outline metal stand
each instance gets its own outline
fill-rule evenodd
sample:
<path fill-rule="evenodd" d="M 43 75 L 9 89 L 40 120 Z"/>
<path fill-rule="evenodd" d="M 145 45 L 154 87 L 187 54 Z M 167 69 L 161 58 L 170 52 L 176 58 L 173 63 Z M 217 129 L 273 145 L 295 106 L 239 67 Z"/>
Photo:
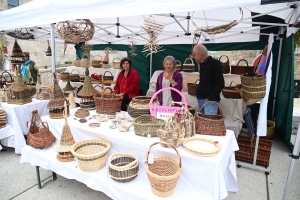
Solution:
<path fill-rule="evenodd" d="M 265 172 L 266 175 L 269 175 L 271 172 L 271 170 L 263 167 L 257 166 L 256 163 L 258 150 L 259 140 L 259 136 L 257 136 L 256 139 L 256 143 L 254 157 L 253 163 L 251 164 L 239 161 L 238 162 L 237 167 L 239 168 L 243 166 L 244 167 L 260 171 Z"/>
<path fill-rule="evenodd" d="M 52 181 L 55 181 L 57 178 L 57 176 L 55 172 L 52 172 L 52 175 L 53 179 L 51 180 L 49 180 L 42 185 L 41 183 L 40 176 L 39 168 L 41 167 L 37 166 L 36 167 L 36 171 L 37 175 L 38 185 L 39 189 L 41 189 L 47 184 Z"/>
<path fill-rule="evenodd" d="M 300 123 L 298 126 L 297 136 L 296 137 L 295 144 L 293 149 L 293 153 L 289 155 L 292 158 L 290 166 L 289 173 L 287 179 L 284 193 L 283 198 L 283 200 L 287 200 L 289 199 L 290 189 L 293 177 L 294 169 L 295 165 L 295 161 L 299 159 L 300 155 L 299 142 L 300 144 Z"/>

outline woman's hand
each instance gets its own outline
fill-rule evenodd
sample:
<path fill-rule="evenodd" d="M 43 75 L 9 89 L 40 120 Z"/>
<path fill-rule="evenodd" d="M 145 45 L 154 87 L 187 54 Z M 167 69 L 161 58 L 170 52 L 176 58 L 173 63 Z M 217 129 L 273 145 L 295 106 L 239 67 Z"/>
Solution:
<path fill-rule="evenodd" d="M 168 72 L 164 72 L 163 77 L 168 80 L 170 80 L 172 77 L 173 73 Z"/>

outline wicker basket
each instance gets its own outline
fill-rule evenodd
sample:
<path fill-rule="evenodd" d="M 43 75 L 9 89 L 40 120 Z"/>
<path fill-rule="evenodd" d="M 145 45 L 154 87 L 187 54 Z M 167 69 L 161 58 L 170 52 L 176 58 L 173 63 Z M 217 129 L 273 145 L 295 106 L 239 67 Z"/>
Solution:
<path fill-rule="evenodd" d="M 0 105 L 0 128 L 2 128 L 6 126 L 6 112 L 2 107 L 1 102 Z"/>
<path fill-rule="evenodd" d="M 69 75 L 69 80 L 72 82 L 80 82 L 80 76 L 79 75 L 80 73 L 77 69 L 73 69 Z M 73 74 L 73 71 L 76 70 L 77 72 L 77 74 Z"/>
<path fill-rule="evenodd" d="M 103 64 L 102 57 L 100 55 L 97 55 L 93 56 L 93 58 L 91 62 L 92 67 L 97 68 L 101 68 Z M 100 60 L 95 59 L 96 57 L 100 57 Z"/>
<path fill-rule="evenodd" d="M 199 80 L 198 78 L 195 82 L 195 83 L 187 83 L 188 93 L 189 95 L 196 96 L 196 91 L 199 84 L 196 83 L 199 82 Z"/>
<path fill-rule="evenodd" d="M 78 109 L 75 113 L 75 117 L 80 118 L 84 118 L 89 116 L 90 114 L 90 112 L 86 109 Z"/>
<path fill-rule="evenodd" d="M 149 180 L 151 185 L 151 189 L 154 194 L 161 197 L 167 197 L 173 194 L 174 191 L 180 176 L 182 170 L 181 167 L 181 157 L 179 153 L 176 149 L 176 148 L 166 143 L 164 144 L 171 147 L 176 151 L 179 161 L 179 162 L 171 158 L 167 157 L 160 157 L 154 158 L 154 163 L 149 165 L 148 161 L 148 157 L 151 150 L 153 146 L 160 143 L 165 143 L 163 142 L 156 142 L 150 146 L 146 155 L 146 159 L 145 166 L 147 174 Z"/>
<path fill-rule="evenodd" d="M 239 60 L 236 66 L 232 65 L 231 68 L 231 74 L 239 74 L 250 73 L 254 71 L 254 67 L 253 66 L 249 66 L 247 61 L 244 59 L 240 59 L 242 60 Z M 247 66 L 241 66 L 238 64 L 242 61 L 245 61 Z"/>
<path fill-rule="evenodd" d="M 147 137 L 157 137 L 157 131 L 161 126 L 164 122 L 164 120 L 158 119 L 150 115 L 142 115 L 138 117 L 133 121 L 133 122 L 135 134 L 140 136 Z"/>
<path fill-rule="evenodd" d="M 186 58 L 185 63 L 184 61 L 182 70 L 185 72 L 194 72 L 195 66 L 195 65 L 192 59 L 190 58 Z M 187 62 L 190 61 L 190 63 Z"/>
<path fill-rule="evenodd" d="M 112 89 L 108 87 L 108 88 L 104 89 L 104 90 L 101 97 L 93 96 L 95 102 L 96 112 L 99 114 L 104 114 L 113 115 L 117 112 L 120 112 L 122 103 L 122 97 L 114 95 Z M 105 91 L 108 89 L 111 91 L 111 94 L 106 96 Z"/>
<path fill-rule="evenodd" d="M 116 69 L 120 69 L 120 65 L 121 61 L 120 58 L 116 57 L 115 57 L 112 62 L 113 68 Z"/>
<path fill-rule="evenodd" d="M 265 76 L 261 76 L 249 74 L 246 73 L 246 74 L 241 75 L 241 82 L 242 86 L 241 90 L 242 92 L 242 96 L 247 98 L 254 99 L 260 99 L 264 98 L 266 90 L 266 78 Z"/>
<path fill-rule="evenodd" d="M 176 66 L 175 64 L 175 69 L 173 70 L 178 71 L 182 71 L 182 65 L 180 61 L 178 60 L 175 61 Z"/>
<path fill-rule="evenodd" d="M 106 159 L 108 155 L 108 152 L 111 146 L 111 144 L 107 141 L 105 140 L 92 139 L 88 140 L 84 140 L 76 143 L 72 145 L 71 150 L 71 151 L 74 156 L 78 161 L 79 167 L 82 171 L 87 172 L 93 172 L 101 170 L 105 165 L 106 163 Z"/>
<path fill-rule="evenodd" d="M 102 77 L 103 80 L 106 81 L 113 81 L 114 78 L 113 74 L 109 71 L 105 71 Z M 112 84 L 108 83 L 103 85 L 107 86 L 110 86 Z M 110 73 L 110 77 L 109 75 L 106 75 L 106 73 Z"/>
<path fill-rule="evenodd" d="M 215 104 L 218 106 L 220 114 L 213 115 L 207 114 L 197 113 L 195 117 L 196 129 L 196 133 L 199 134 L 211 135 L 218 136 L 225 136 L 226 134 L 226 130 L 224 122 L 224 118 L 222 110 L 219 104 L 215 102 L 211 101 L 209 101 L 202 105 L 200 109 L 198 110 L 200 111 L 208 104 Z"/>
<path fill-rule="evenodd" d="M 69 79 L 69 74 L 71 73 L 67 72 L 61 72 L 60 75 L 60 79 L 64 82 L 68 81 Z"/>
<path fill-rule="evenodd" d="M 220 55 L 219 61 L 220 61 L 222 65 L 222 68 L 223 74 L 226 74 L 230 72 L 229 58 L 225 55 L 222 55 L 221 57 Z M 223 63 L 224 62 L 221 62 L 221 58 L 224 56 L 227 58 L 227 61 Z"/>
<path fill-rule="evenodd" d="M 14 80 L 11 75 L 8 71 L 3 71 L 0 78 L 0 85 L 2 89 L 5 84 L 7 87 L 11 86 L 14 81 Z M 11 80 L 7 80 L 4 75 L 5 73 L 9 75 L 10 79 Z"/>
<path fill-rule="evenodd" d="M 128 109 L 127 111 L 130 116 L 134 118 L 138 117 L 142 115 L 150 115 L 149 104 L 151 97 L 145 96 L 137 96 L 133 98 L 129 104 Z M 156 99 L 152 104 L 159 105 L 158 101 Z"/>
<path fill-rule="evenodd" d="M 252 137 L 241 135 L 239 135 L 237 141 L 239 146 L 239 150 L 235 152 L 235 156 L 237 160 L 245 161 L 246 162 L 253 163 L 255 147 L 255 137 L 250 138 Z M 260 138 L 258 146 L 258 150 L 256 164 L 261 165 L 267 167 L 269 166 L 270 157 L 272 145 L 272 141 L 263 139 Z"/>
<path fill-rule="evenodd" d="M 71 63 L 76 67 L 81 67 L 80 62 L 82 60 L 75 60 Z"/>
<path fill-rule="evenodd" d="M 90 56 L 88 54 L 84 53 L 82 56 L 81 60 L 80 61 L 80 66 L 83 67 L 89 67 L 90 65 Z"/>
<path fill-rule="evenodd" d="M 241 96 L 238 90 L 237 91 L 235 86 L 232 86 L 232 82 L 233 83 L 236 85 L 237 84 L 233 81 L 231 82 L 229 87 L 225 87 L 222 91 L 223 96 L 226 98 L 240 99 L 241 97 Z"/>
<path fill-rule="evenodd" d="M 138 175 L 139 171 L 139 162 L 138 158 L 134 155 L 132 154 L 119 153 L 115 154 L 112 154 L 109 158 L 109 174 L 112 179 L 119 182 L 128 182 L 134 179 Z"/>

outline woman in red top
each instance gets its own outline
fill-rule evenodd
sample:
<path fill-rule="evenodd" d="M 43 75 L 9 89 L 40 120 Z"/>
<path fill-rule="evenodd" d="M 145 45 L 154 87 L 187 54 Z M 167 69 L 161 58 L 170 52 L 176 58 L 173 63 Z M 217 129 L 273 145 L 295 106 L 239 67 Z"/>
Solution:
<path fill-rule="evenodd" d="M 131 67 L 132 63 L 130 59 L 128 58 L 123 58 L 120 63 L 120 67 L 122 71 L 119 74 L 116 83 L 115 88 L 115 92 L 117 96 L 121 96 L 123 97 L 121 109 L 123 111 L 127 111 L 127 108 L 132 98 L 139 95 L 139 75 L 136 70 L 132 69 Z"/>

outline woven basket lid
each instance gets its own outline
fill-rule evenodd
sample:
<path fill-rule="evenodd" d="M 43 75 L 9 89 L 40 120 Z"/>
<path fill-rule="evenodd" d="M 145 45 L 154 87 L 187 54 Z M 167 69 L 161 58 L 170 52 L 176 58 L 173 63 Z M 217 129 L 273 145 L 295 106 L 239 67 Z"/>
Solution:
<path fill-rule="evenodd" d="M 77 96 L 81 98 L 92 97 L 98 95 L 99 93 L 93 86 L 91 80 L 91 76 L 90 78 L 88 68 L 86 68 L 84 84 L 82 88 L 78 93 Z"/>
<path fill-rule="evenodd" d="M 66 101 L 66 97 L 65 99 L 63 92 L 59 86 L 57 82 L 56 75 L 56 73 L 53 74 L 54 80 L 53 91 L 49 92 L 51 93 L 49 103 L 47 104 L 47 108 L 60 108 L 64 107 L 64 102 Z M 67 105 L 69 105 L 69 103 L 67 100 Z"/>
<path fill-rule="evenodd" d="M 16 39 L 13 47 L 13 50 L 11 56 L 12 57 L 24 57 L 24 53 L 23 53 L 21 48 L 20 47 L 17 42 L 17 41 Z"/>

